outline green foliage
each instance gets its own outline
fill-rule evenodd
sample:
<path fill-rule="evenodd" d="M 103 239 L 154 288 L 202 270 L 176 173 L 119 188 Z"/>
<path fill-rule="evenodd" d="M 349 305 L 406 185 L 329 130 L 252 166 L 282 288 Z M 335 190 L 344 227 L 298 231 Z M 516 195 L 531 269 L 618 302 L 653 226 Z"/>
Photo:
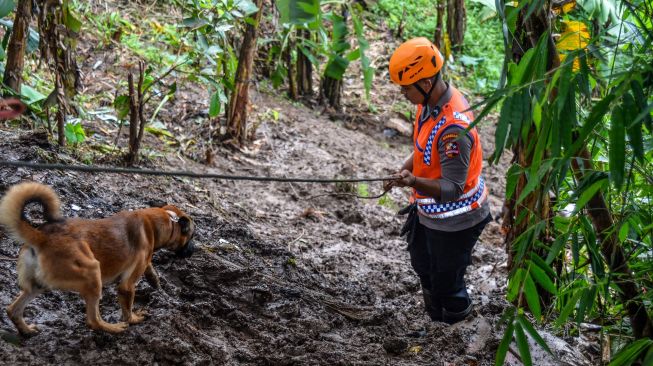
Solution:
<path fill-rule="evenodd" d="M 609 2 L 588 0 L 570 13 L 560 15 L 550 33 L 561 33 L 562 22 L 576 21 L 591 25 L 593 20 L 613 20 L 594 23 L 588 47 L 567 52 L 561 65 L 548 72 L 548 34 L 542 35 L 538 43 L 524 53 L 519 63 L 507 63 L 506 84 L 489 99 L 482 115 L 499 102 L 503 103 L 496 131 L 496 150 L 490 160 L 496 163 L 505 149 L 518 147 L 532 159 L 525 166 L 513 165 L 507 173 L 507 198 L 520 205 L 535 192 L 540 192 L 534 207 L 543 204 L 543 197 L 554 197 L 550 207 L 553 217 L 546 221 L 528 211 L 514 218 L 515 224 L 526 223 L 526 230 L 513 240 L 515 267 L 510 276 L 507 297 L 517 305 L 517 314 L 528 308 L 536 320 L 570 329 L 582 322 L 600 322 L 607 333 L 622 334 L 628 339 L 610 365 L 648 364 L 653 361 L 653 348 L 650 340 L 632 340 L 632 329 L 620 326 L 626 313 L 617 276 L 609 262 L 613 258 L 603 255 L 606 241 L 616 239 L 639 293 L 635 300 L 644 304 L 650 314 L 653 297 L 652 263 L 649 256 L 653 243 L 650 233 L 653 228 L 653 130 L 650 123 L 653 100 L 653 57 L 649 49 L 653 41 L 652 10 L 641 1 L 614 6 Z M 497 364 L 503 364 L 508 342 L 514 338 L 524 362 L 528 364 L 527 345 L 515 320 L 521 316 L 513 314 L 507 321 L 506 332 L 497 354 Z M 597 232 L 596 222 L 591 220 L 587 207 L 598 194 L 604 199 L 614 224 L 603 232 Z M 506 6 L 502 11 L 509 36 L 520 29 L 515 19 L 516 9 Z M 541 1 L 519 2 L 526 13 L 534 13 Z M 539 297 L 549 293 L 552 299 L 548 309 L 542 308 Z M 522 174 L 526 182 L 518 196 L 513 193 Z M 509 47 L 519 40 L 507 39 Z"/>
<path fill-rule="evenodd" d="M 365 197 L 369 197 L 369 185 L 365 183 L 358 183 L 357 186 L 357 192 L 358 196 Z"/>
<path fill-rule="evenodd" d="M 372 66 L 368 55 L 369 43 L 365 37 L 364 14 L 362 7 L 358 4 L 353 4 L 343 0 L 329 1 L 324 1 L 322 6 L 319 0 L 293 1 L 276 1 L 280 14 L 283 30 L 277 39 L 267 40 L 275 44 L 271 48 L 269 58 L 273 63 L 274 72 L 272 78 L 275 87 L 279 87 L 284 79 L 289 77 L 287 68 L 282 61 L 283 51 L 290 52 L 294 62 L 299 51 L 308 58 L 315 68 L 322 67 L 322 58 L 327 60 L 321 72 L 324 76 L 338 80 L 343 78 L 351 62 L 355 61 L 360 59 L 366 97 L 368 104 L 375 70 Z M 309 36 L 295 37 L 294 33 L 303 30 L 310 31 Z M 291 37 L 297 41 L 296 49 L 288 49 L 292 43 L 288 41 Z M 351 50 L 352 38 L 355 38 L 358 47 Z M 349 28 L 353 26 L 353 34 Z"/>
<path fill-rule="evenodd" d="M 65 124 L 65 128 L 64 130 L 67 142 L 72 145 L 76 145 L 83 142 L 86 138 L 86 135 L 82 126 L 80 122 L 69 122 Z"/>
<path fill-rule="evenodd" d="M 17 3 L 13 0 L 0 0 L 0 18 L 2 18 L 6 16 L 12 12 L 15 8 Z"/>
<path fill-rule="evenodd" d="M 639 359 L 643 359 L 642 365 L 649 365 L 653 364 L 653 340 L 649 339 L 640 339 L 623 348 L 614 358 L 610 363 L 609 366 L 622 366 L 631 365 Z"/>
<path fill-rule="evenodd" d="M 467 21 L 462 54 L 454 55 L 454 62 L 447 65 L 454 71 L 453 78 L 456 84 L 477 93 L 485 93 L 493 90 L 499 79 L 503 62 L 503 45 L 500 20 L 492 16 L 493 8 L 480 3 L 467 2 Z M 404 39 L 419 37 L 433 38 L 436 22 L 436 2 L 431 0 L 413 0 L 409 1 L 393 0 L 379 0 L 376 13 L 383 18 L 390 29 L 395 30 L 402 24 L 404 30 L 402 35 Z"/>
<path fill-rule="evenodd" d="M 306 27 L 310 29 L 316 29 L 319 27 L 320 13 L 320 0 L 314 0 L 294 1 L 292 0 L 280 0 L 275 2 L 281 16 L 280 20 L 282 24 L 289 24 Z"/>

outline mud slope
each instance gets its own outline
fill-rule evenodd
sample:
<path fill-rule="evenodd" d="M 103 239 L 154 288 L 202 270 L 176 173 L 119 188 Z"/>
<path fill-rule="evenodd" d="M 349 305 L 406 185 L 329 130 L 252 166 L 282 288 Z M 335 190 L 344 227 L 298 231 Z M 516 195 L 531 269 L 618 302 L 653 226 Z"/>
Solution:
<path fill-rule="evenodd" d="M 334 191 L 337 187 L 302 184 L 212 181 L 115 175 L 97 175 L 69 172 L 39 172 L 5 168 L 0 169 L 0 195 L 20 180 L 29 179 L 51 184 L 61 196 L 65 216 L 99 218 L 121 210 L 146 207 L 151 200 L 162 199 L 180 206 L 195 218 L 198 230 L 196 239 L 200 249 L 191 259 L 181 260 L 166 252 L 156 253 L 154 262 L 163 282 L 158 292 L 142 281 L 137 288 L 136 307 L 149 310 L 149 319 L 117 336 L 91 332 L 84 324 L 83 303 L 76 294 L 55 291 L 42 295 L 27 308 L 26 317 L 38 325 L 42 332 L 33 338 L 20 338 L 3 312 L 0 316 L 0 363 L 5 364 L 229 364 L 325 364 L 382 364 L 403 365 L 445 363 L 462 364 L 491 364 L 498 342 L 495 324 L 502 311 L 505 262 L 496 221 L 489 225 L 476 249 L 468 277 L 476 309 L 470 320 L 453 327 L 429 323 L 421 310 L 418 280 L 410 269 L 405 243 L 396 236 L 403 219 L 395 216 L 396 208 L 404 203 L 407 193 L 396 189 L 383 206 L 376 200 L 358 200 L 348 197 L 314 196 Z M 282 111 L 277 120 L 263 118 L 253 145 L 242 151 L 223 148 L 216 151 L 212 168 L 171 153 L 148 163 L 151 168 L 205 170 L 242 174 L 323 177 L 344 176 L 384 176 L 398 165 L 408 152 L 407 140 L 383 140 L 380 125 L 361 130 L 266 94 L 255 94 L 254 103 L 260 111 L 272 108 Z M 76 163 L 77 159 L 49 144 L 42 134 L 3 128 L 0 132 L 2 158 L 38 161 Z M 15 262 L 0 259 L 0 304 L 5 308 L 17 294 Z M 120 316 L 114 287 L 106 286 L 101 306 L 104 319 L 115 323 Z M 486 174 L 492 190 L 493 212 L 496 216 L 503 193 L 498 168 L 489 168 Z M 0 231 L 0 255 L 14 257 L 19 245 Z M 414 339 L 404 334 L 427 325 L 428 336 Z M 380 183 L 366 187 L 371 195 L 380 191 Z M 484 150 L 491 151 L 489 138 Z M 492 131 L 482 131 L 486 138 Z"/>

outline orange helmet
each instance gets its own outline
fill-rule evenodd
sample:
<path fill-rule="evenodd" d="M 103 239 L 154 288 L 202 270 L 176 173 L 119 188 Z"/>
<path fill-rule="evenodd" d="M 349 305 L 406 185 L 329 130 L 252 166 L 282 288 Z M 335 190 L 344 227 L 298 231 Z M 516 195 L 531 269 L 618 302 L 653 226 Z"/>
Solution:
<path fill-rule="evenodd" d="M 398 47 L 390 58 L 389 68 L 390 76 L 393 82 L 400 85 L 409 85 L 414 83 L 421 79 L 431 77 L 437 74 L 443 66 L 443 57 L 439 51 L 427 38 L 419 37 L 405 42 Z"/>

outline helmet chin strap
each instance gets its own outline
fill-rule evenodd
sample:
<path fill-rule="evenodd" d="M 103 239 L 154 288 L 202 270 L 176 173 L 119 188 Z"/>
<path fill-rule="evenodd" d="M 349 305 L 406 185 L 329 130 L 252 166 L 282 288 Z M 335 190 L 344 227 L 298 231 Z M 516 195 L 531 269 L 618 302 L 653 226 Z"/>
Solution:
<path fill-rule="evenodd" d="M 426 92 L 416 83 L 415 82 L 414 86 L 424 97 L 422 104 L 425 108 L 426 107 L 433 91 L 435 87 L 435 83 L 432 83 L 431 87 L 428 92 Z"/>
<path fill-rule="evenodd" d="M 425 92 L 417 83 L 413 84 L 418 91 L 423 95 L 424 99 L 422 103 L 422 106 L 426 107 L 439 78 L 440 74 L 439 72 L 431 78 L 431 87 L 429 91 Z"/>

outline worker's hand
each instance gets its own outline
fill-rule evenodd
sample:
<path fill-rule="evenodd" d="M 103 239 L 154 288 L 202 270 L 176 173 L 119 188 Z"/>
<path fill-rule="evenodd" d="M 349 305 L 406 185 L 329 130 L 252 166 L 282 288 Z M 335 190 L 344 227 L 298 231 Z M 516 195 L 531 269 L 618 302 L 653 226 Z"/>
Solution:
<path fill-rule="evenodd" d="M 413 187 L 416 181 L 416 177 L 408 170 L 402 170 L 402 171 L 394 175 L 395 180 L 385 181 L 384 184 L 384 190 L 388 190 L 394 187 Z"/>

